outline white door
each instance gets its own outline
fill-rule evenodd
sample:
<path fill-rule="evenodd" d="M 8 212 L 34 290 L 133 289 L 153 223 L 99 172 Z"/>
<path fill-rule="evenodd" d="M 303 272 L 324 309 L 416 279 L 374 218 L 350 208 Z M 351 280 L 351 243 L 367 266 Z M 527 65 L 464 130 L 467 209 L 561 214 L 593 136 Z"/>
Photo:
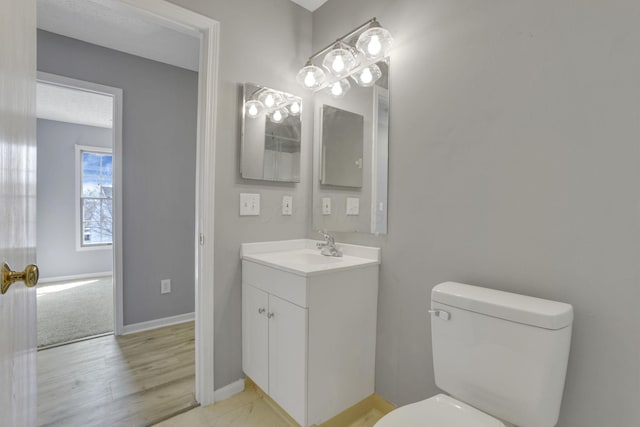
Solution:
<path fill-rule="evenodd" d="M 267 315 L 268 305 L 268 294 L 252 286 L 246 284 L 242 286 L 242 322 L 243 344 L 243 371 L 265 392 L 269 393 L 268 350 L 268 342 L 269 336 Z"/>
<path fill-rule="evenodd" d="M 0 261 L 4 261 L 17 270 L 23 270 L 25 266 L 35 260 L 35 213 L 36 135 L 35 100 L 36 62 L 36 0 L 3 0 L 0 6 Z M 36 323 L 36 300 L 35 289 L 25 287 L 23 283 L 17 282 L 11 286 L 5 294 L 0 294 L 0 427 L 27 427 L 36 425 L 36 373 L 35 369 Z"/>
<path fill-rule="evenodd" d="M 307 426 L 306 413 L 307 346 L 307 310 L 294 304 L 269 294 L 269 395 L 302 426 Z"/>

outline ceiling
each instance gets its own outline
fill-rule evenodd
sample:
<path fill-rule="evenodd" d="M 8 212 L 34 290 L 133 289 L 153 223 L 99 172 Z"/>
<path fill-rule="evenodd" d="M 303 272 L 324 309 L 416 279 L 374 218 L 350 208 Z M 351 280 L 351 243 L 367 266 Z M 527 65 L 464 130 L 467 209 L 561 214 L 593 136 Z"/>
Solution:
<path fill-rule="evenodd" d="M 139 12 L 119 2 L 111 0 L 37 0 L 38 28 L 90 43 L 194 71 L 198 71 L 199 59 L 199 39 L 196 35 L 188 33 L 183 29 L 170 28 L 149 16 Z"/>
<path fill-rule="evenodd" d="M 36 109 L 38 118 L 105 128 L 112 128 L 113 122 L 113 98 L 109 96 L 72 88 L 39 82 L 37 84 Z"/>
<path fill-rule="evenodd" d="M 47 31 L 119 51 L 194 71 L 199 71 L 199 35 L 149 16 L 114 0 L 37 0 L 37 10 L 38 28 Z M 112 128 L 112 97 L 70 88 L 42 83 L 38 83 L 37 94 L 37 118 L 108 128 Z M 328 0 L 290 0 L 312 12 Z"/>
<path fill-rule="evenodd" d="M 313 12 L 314 11 L 326 2 L 328 0 L 290 0 L 297 4 Z"/>
<path fill-rule="evenodd" d="M 160 62 L 195 71 L 199 69 L 199 34 L 190 33 L 179 27 L 169 27 L 167 22 L 157 20 L 122 3 L 114 0 L 37 0 L 38 28 L 72 38 Z M 290 0 L 312 12 L 328 0 Z"/>

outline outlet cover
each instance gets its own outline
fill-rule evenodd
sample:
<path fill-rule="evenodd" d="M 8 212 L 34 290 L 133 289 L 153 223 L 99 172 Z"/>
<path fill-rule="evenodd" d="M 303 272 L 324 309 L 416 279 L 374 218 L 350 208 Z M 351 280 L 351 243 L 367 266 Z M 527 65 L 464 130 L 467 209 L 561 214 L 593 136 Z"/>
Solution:
<path fill-rule="evenodd" d="M 292 202 L 293 204 L 293 197 L 291 196 L 283 196 L 282 205 L 282 215 L 292 215 L 293 209 Z"/>
<path fill-rule="evenodd" d="M 330 215 L 331 213 L 331 198 L 329 197 L 324 197 L 326 198 L 322 198 L 322 214 L 325 215 Z"/>
<path fill-rule="evenodd" d="M 355 216 L 359 215 L 359 198 L 351 197 L 347 197 L 346 202 L 346 214 L 350 216 Z"/>
<path fill-rule="evenodd" d="M 161 280 L 161 294 L 171 293 L 171 280 L 169 279 L 163 279 L 165 280 Z"/>
<path fill-rule="evenodd" d="M 240 195 L 240 216 L 256 216 L 260 214 L 260 194 L 242 193 Z"/>

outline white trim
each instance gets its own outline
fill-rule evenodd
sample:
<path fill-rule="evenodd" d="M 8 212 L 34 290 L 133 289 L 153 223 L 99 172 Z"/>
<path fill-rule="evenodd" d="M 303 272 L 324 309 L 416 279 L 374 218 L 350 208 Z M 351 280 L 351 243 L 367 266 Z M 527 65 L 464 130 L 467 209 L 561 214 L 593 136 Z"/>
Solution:
<path fill-rule="evenodd" d="M 114 303 L 114 332 L 116 336 L 122 334 L 123 326 L 123 266 L 122 243 L 122 205 L 122 143 L 123 93 L 122 89 L 43 72 L 37 72 L 37 80 L 46 83 L 83 90 L 113 97 L 113 126 L 112 130 L 113 174 L 113 243 L 111 247 L 113 251 Z"/>
<path fill-rule="evenodd" d="M 214 212 L 216 126 L 217 114 L 217 88 L 219 61 L 220 24 L 215 20 L 164 0 L 117 0 L 121 6 L 131 8 L 154 18 L 162 24 L 191 33 L 199 34 L 201 38 L 198 78 L 197 156 L 196 175 L 196 226 L 194 239 L 195 253 L 195 311 L 196 325 L 195 329 L 196 363 L 196 400 L 203 406 L 211 404 L 215 401 L 214 385 L 214 276 L 213 272 L 214 248 Z M 198 243 L 202 237 L 202 244 Z"/>
<path fill-rule="evenodd" d="M 41 284 L 64 281 L 71 281 L 92 278 L 103 277 L 108 276 L 112 276 L 112 271 L 102 272 L 79 274 L 75 275 L 62 276 L 43 278 L 39 278 L 38 283 Z"/>
<path fill-rule="evenodd" d="M 195 320 L 195 312 L 178 315 L 133 324 L 124 326 L 123 329 L 122 335 L 126 335 L 134 333 L 146 331 L 193 321 Z"/>
<path fill-rule="evenodd" d="M 219 401 L 227 399 L 245 390 L 245 379 L 240 379 L 223 387 L 219 389 L 214 391 L 215 401 Z"/>
<path fill-rule="evenodd" d="M 82 187 L 81 153 L 86 152 L 107 153 L 112 155 L 112 162 L 113 160 L 113 151 L 111 147 L 105 147 L 82 145 L 76 144 L 75 147 L 75 227 L 76 234 L 75 241 L 75 250 L 79 252 L 85 251 L 106 250 L 113 250 L 113 235 L 112 238 L 112 243 L 104 244 L 99 244 L 83 246 L 81 242 L 83 238 L 82 233 L 82 209 L 81 205 Z"/>
<path fill-rule="evenodd" d="M 196 169 L 196 222 L 197 226 L 195 239 L 196 257 L 196 399 L 204 406 L 215 402 L 214 385 L 214 243 L 215 184 L 215 163 L 217 100 L 217 84 L 219 41 L 219 24 L 215 25 L 203 32 L 201 43 L 201 54 L 199 78 L 198 139 L 198 163 Z"/>

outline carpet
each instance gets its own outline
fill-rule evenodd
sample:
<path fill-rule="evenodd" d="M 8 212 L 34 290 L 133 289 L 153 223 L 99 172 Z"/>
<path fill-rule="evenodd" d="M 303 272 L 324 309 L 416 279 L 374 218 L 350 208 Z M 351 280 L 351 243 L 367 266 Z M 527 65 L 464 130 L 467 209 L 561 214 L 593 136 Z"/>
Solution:
<path fill-rule="evenodd" d="M 105 333 L 113 332 L 113 313 L 114 309 L 112 276 L 85 279 L 41 284 L 37 285 L 37 311 L 38 319 L 37 323 L 38 347 L 46 347 Z"/>

